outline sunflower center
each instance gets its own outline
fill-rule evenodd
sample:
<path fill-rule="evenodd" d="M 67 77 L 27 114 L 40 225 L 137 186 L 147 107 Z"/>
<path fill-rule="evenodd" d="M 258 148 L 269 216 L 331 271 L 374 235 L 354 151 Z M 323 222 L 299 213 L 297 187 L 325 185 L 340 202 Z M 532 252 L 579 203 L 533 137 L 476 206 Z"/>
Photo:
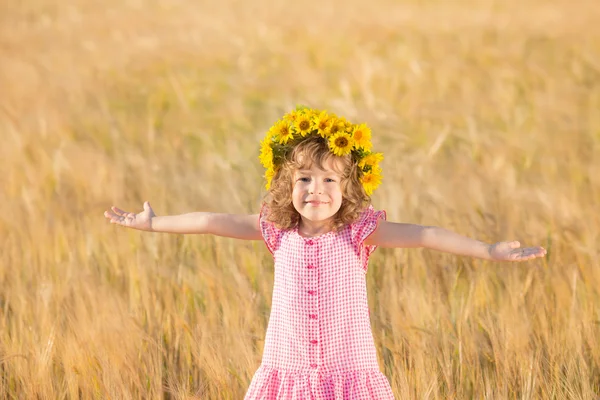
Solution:
<path fill-rule="evenodd" d="M 359 141 L 362 139 L 363 133 L 361 131 L 358 131 L 354 132 L 354 138 L 358 141 Z"/>
<path fill-rule="evenodd" d="M 330 132 L 333 134 L 337 133 L 339 129 L 340 128 L 336 125 L 333 125 L 331 128 Z"/>
<path fill-rule="evenodd" d="M 309 121 L 304 120 L 299 123 L 299 128 L 304 131 L 309 129 L 310 125 Z"/>
<path fill-rule="evenodd" d="M 344 137 L 339 137 L 335 139 L 335 145 L 338 147 L 344 148 L 344 147 L 348 146 L 348 139 Z"/>

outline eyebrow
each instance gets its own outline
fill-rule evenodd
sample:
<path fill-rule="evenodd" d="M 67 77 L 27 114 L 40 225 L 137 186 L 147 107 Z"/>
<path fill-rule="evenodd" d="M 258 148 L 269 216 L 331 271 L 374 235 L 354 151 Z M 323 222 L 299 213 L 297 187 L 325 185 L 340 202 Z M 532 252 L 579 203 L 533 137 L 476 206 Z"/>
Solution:
<path fill-rule="evenodd" d="M 326 174 L 331 174 L 340 175 L 339 173 L 333 170 L 324 170 L 323 172 Z M 303 169 L 301 170 L 297 170 L 298 173 L 309 173 L 313 172 L 311 170 Z"/>

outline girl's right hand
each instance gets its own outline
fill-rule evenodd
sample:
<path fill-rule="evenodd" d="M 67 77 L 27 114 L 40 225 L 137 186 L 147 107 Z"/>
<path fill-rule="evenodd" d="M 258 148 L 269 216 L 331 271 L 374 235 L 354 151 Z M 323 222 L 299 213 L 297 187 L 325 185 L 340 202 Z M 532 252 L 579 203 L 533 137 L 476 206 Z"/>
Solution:
<path fill-rule="evenodd" d="M 104 216 L 112 223 L 121 225 L 130 228 L 146 231 L 152 231 L 152 219 L 156 216 L 149 203 L 146 201 L 143 205 L 143 211 L 137 214 L 128 212 L 125 211 L 113 206 L 110 211 L 105 211 Z"/>

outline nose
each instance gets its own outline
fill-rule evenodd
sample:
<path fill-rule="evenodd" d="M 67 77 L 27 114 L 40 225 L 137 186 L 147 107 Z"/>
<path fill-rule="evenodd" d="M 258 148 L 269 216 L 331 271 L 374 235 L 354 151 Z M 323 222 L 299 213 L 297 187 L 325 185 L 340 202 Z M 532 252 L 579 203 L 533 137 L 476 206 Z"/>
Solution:
<path fill-rule="evenodd" d="M 322 187 L 320 182 L 316 179 L 312 179 L 309 185 L 309 186 L 308 190 L 310 194 L 319 193 L 317 194 L 322 194 Z"/>

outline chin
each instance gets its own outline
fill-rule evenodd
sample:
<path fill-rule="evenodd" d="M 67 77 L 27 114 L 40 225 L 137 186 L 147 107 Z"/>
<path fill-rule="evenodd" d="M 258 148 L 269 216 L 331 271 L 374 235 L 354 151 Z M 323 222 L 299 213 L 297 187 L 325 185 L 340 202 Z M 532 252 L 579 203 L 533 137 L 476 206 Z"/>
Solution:
<path fill-rule="evenodd" d="M 301 214 L 304 217 L 310 220 L 312 220 L 319 221 L 328 219 L 334 216 L 335 214 L 328 211 L 314 212 L 309 211 Z"/>

